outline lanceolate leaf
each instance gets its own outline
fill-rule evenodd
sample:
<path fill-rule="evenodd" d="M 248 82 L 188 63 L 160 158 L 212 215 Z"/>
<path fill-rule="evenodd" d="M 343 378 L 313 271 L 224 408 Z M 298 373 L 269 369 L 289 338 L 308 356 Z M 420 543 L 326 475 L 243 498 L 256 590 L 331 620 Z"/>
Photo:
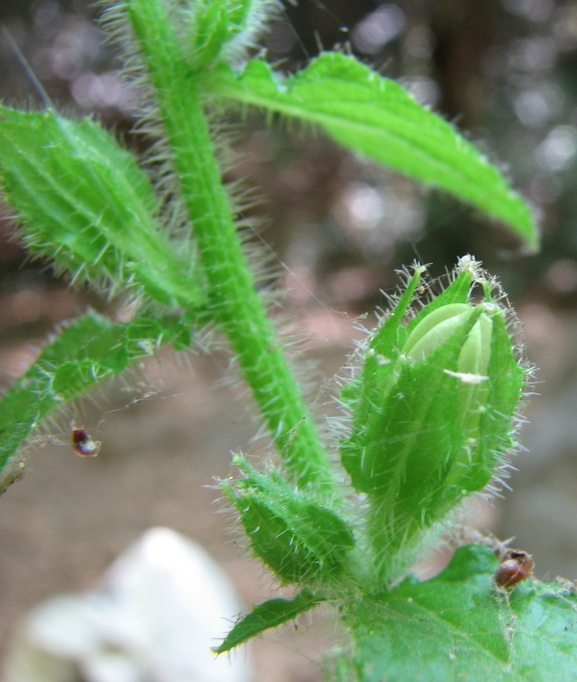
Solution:
<path fill-rule="evenodd" d="M 59 269 L 70 271 L 76 278 L 107 283 L 113 290 L 136 283 L 152 298 L 164 304 L 195 307 L 206 299 L 192 270 L 193 259 L 189 248 L 180 253 L 156 225 L 157 201 L 148 177 L 138 166 L 133 156 L 121 148 L 107 132 L 92 120 L 69 121 L 51 111 L 28 113 L 0 107 L 0 182 L 8 201 L 19 213 L 18 219 L 23 225 L 23 239 L 32 252 L 53 258 Z"/>
<path fill-rule="evenodd" d="M 283 81 L 277 80 L 268 64 L 255 60 L 249 62 L 242 73 L 237 75 L 225 64 L 206 76 L 205 86 L 215 95 L 299 119 L 322 128 L 339 143 L 422 182 L 449 192 L 509 225 L 533 249 L 537 248 L 538 239 L 534 218 L 525 202 L 511 188 L 506 180 L 484 155 L 468 142 L 446 121 L 419 105 L 405 90 L 393 81 L 382 77 L 352 57 L 338 53 L 327 52 L 311 62 L 308 67 Z"/>
<path fill-rule="evenodd" d="M 102 316 L 91 314 L 77 320 L 64 329 L 52 342 L 47 345 L 33 365 L 10 388 L 0 403 L 0 493 L 17 477 L 21 460 L 14 460 L 19 447 L 40 422 L 103 381 L 123 371 L 136 359 L 154 354 L 163 343 L 172 342 L 179 349 L 189 346 L 190 338 L 188 330 L 177 322 L 172 325 L 163 326 L 156 320 L 141 318 L 125 324 L 115 324 Z"/>
<path fill-rule="evenodd" d="M 388 594 L 368 600 L 358 600 L 351 607 L 347 620 L 356 642 L 354 662 L 359 682 L 409 682 L 429 680 L 480 682 L 522 681 L 539 682 L 576 680 L 577 668 L 577 594 L 556 584 L 525 581 L 506 591 L 496 589 L 493 577 L 499 564 L 489 547 L 468 545 L 458 549 L 450 565 L 437 577 L 422 583 L 410 578 Z"/>
<path fill-rule="evenodd" d="M 280 598 L 270 600 L 254 608 L 252 612 L 237 623 L 219 647 L 213 649 L 217 653 L 226 652 L 268 629 L 275 627 L 295 618 L 301 613 L 306 612 L 321 602 L 323 598 L 314 596 L 309 590 L 305 589 L 296 595 L 291 601 Z"/>

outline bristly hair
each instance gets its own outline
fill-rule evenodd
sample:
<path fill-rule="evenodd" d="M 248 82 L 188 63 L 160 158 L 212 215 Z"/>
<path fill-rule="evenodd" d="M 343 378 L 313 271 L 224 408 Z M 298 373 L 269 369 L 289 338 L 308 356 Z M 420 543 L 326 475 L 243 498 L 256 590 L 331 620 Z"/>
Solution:
<path fill-rule="evenodd" d="M 104 0 L 100 0 L 96 3 L 104 8 L 99 22 L 105 32 L 106 40 L 114 45 L 118 51 L 123 64 L 119 75 L 124 84 L 135 92 L 135 104 L 132 113 L 137 122 L 133 131 L 146 139 L 148 148 L 144 155 L 139 159 L 139 163 L 150 176 L 161 207 L 158 226 L 184 245 L 191 238 L 190 223 L 181 196 L 177 175 L 172 163 L 172 158 L 160 112 L 158 106 L 155 92 L 150 82 L 147 70 L 123 3 L 111 4 Z"/>
<path fill-rule="evenodd" d="M 172 157 L 154 89 L 150 82 L 140 49 L 127 16 L 125 3 L 111 4 L 104 0 L 97 0 L 103 11 L 99 21 L 107 36 L 107 40 L 115 45 L 119 51 L 123 64 L 120 74 L 126 85 L 136 91 L 136 104 L 133 113 L 137 120 L 135 132 L 147 138 L 149 147 L 140 162 L 151 177 L 161 206 L 160 227 L 168 232 L 171 238 L 178 240 L 183 245 L 190 237 L 191 230 L 190 221 L 182 200 L 178 176 L 173 166 Z M 245 28 L 223 47 L 221 58 L 228 62 L 247 58 L 250 50 L 256 47 L 256 40 L 261 34 L 267 21 L 279 15 L 281 7 L 278 0 L 253 0 Z M 239 159 L 231 151 L 237 129 L 229 124 L 213 110 L 209 114 L 213 143 L 223 174 L 239 165 Z M 178 0 L 168 0 L 168 9 L 176 17 L 181 14 L 182 21 L 173 22 L 182 42 L 184 27 L 190 24 L 191 7 Z M 232 186 L 228 188 L 235 212 L 240 213 L 247 208 L 246 196 L 242 194 L 244 185 L 240 188 Z"/>

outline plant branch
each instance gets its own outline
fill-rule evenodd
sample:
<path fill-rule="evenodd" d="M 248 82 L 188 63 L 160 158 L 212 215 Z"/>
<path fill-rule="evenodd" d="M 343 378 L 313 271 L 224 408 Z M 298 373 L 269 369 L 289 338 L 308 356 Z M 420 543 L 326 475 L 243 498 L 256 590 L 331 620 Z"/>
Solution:
<path fill-rule="evenodd" d="M 209 297 L 216 319 L 227 335 L 246 379 L 265 418 L 278 448 L 295 480 L 302 486 L 312 484 L 327 491 L 334 488 L 333 475 L 311 418 L 257 292 L 236 231 L 230 199 L 223 185 L 198 87 L 184 58 L 165 8 L 159 0 L 130 0 L 127 4 L 129 17 L 144 55 L 173 154 L 182 192 L 197 239 L 202 263 L 209 286 Z"/>

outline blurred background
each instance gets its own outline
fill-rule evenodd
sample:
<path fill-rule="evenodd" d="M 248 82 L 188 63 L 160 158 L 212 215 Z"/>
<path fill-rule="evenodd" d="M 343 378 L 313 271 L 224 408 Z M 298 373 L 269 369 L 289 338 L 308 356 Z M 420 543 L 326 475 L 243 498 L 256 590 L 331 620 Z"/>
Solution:
<path fill-rule="evenodd" d="M 462 204 L 358 158 L 317 135 L 312 138 L 281 125 L 269 130 L 257 114 L 245 119 L 237 146 L 246 161 L 233 175 L 247 177 L 263 199 L 254 216 L 265 219 L 262 235 L 275 253 L 282 282 L 290 291 L 287 303 L 300 329 L 309 334 L 308 355 L 319 363 L 319 404 L 359 333 L 354 320 L 385 305 L 381 291 L 392 291 L 398 281 L 395 270 L 416 260 L 429 264 L 432 275 L 442 275 L 462 255 L 471 253 L 500 278 L 523 322 L 528 359 L 539 368 L 521 439 L 527 449 L 515 457 L 509 492 L 492 506 L 478 505 L 475 523 L 534 555 L 538 578 L 577 577 L 577 273 L 577 1 L 543 0 L 399 0 L 395 2 L 331 0 L 291 0 L 264 38 L 267 59 L 288 74 L 300 68 L 321 50 L 337 47 L 351 52 L 386 76 L 398 79 L 419 100 L 444 116 L 497 163 L 535 209 L 542 229 L 542 252 L 527 257 L 509 232 Z M 115 556 L 150 525 L 165 524 L 201 542 L 223 566 L 248 605 L 278 592 L 259 566 L 247 560 L 227 529 L 227 515 L 216 514 L 214 478 L 230 476 L 230 450 L 258 451 L 238 390 L 225 382 L 227 357 L 192 355 L 184 372 L 182 360 L 166 354 L 149 366 L 145 400 L 139 378 L 125 386 L 109 386 L 76 417 L 104 445 L 97 461 L 80 460 L 71 452 L 66 431 L 56 429 L 31 456 L 31 473 L 0 499 L 0 656 L 5 649 L 12 626 L 23 612 L 47 596 L 89 588 Z M 53 102 L 62 112 L 80 117 L 91 112 L 132 147 L 144 147 L 147 141 L 132 135 L 132 96 L 118 76 L 119 60 L 94 21 L 100 13 L 83 0 L 2 0 L 0 17 Z M 51 329 L 87 309 L 107 310 L 108 304 L 89 291 L 72 290 L 41 261 L 30 261 L 13 237 L 8 208 L 0 207 L 0 381 L 5 387 L 24 370 Z M 312 682 L 319 679 L 318 654 L 326 644 L 323 632 L 306 622 L 296 633 L 288 627 L 256 643 L 257 679 L 272 682 Z M 0 36 L 0 95 L 6 104 L 39 108 L 42 102 L 6 36 Z"/>

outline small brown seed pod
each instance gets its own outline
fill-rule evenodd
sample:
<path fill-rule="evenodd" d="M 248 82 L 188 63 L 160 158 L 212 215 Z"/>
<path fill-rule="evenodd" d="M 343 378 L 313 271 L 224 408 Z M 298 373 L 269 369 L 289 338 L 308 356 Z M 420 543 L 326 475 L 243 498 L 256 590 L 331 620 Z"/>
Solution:
<path fill-rule="evenodd" d="M 495 574 L 494 578 L 497 586 L 503 588 L 507 588 L 512 587 L 526 579 L 532 575 L 534 564 L 532 556 L 523 551 L 510 549 L 506 553 Z"/>

